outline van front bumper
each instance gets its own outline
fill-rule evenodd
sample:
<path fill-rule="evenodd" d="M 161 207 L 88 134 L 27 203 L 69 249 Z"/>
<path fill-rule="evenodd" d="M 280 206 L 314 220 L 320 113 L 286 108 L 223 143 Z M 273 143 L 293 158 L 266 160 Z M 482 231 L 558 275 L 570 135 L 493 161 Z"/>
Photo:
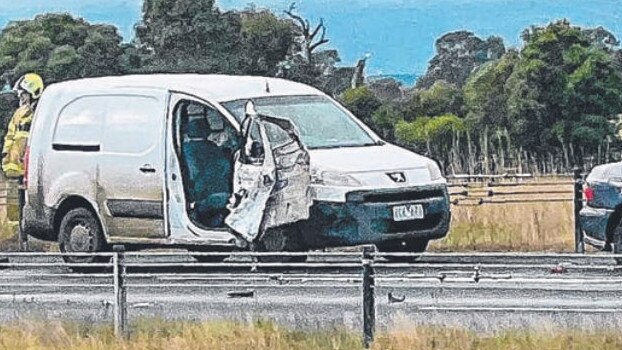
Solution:
<path fill-rule="evenodd" d="M 611 209 L 597 208 L 586 206 L 580 212 L 580 225 L 582 230 L 587 237 L 604 242 L 607 240 L 607 231 L 610 217 L 615 211 Z"/>
<path fill-rule="evenodd" d="M 357 245 L 377 243 L 385 241 L 398 240 L 434 239 L 445 237 L 449 229 L 451 214 L 448 193 L 445 185 L 437 186 L 415 187 L 396 189 L 351 192 L 347 194 L 345 203 L 340 203 L 316 201 L 312 207 L 309 220 L 305 222 L 303 230 L 305 242 L 312 247 Z M 393 207 L 406 204 L 422 204 L 424 211 L 424 218 L 410 221 L 394 221 L 393 216 Z"/>

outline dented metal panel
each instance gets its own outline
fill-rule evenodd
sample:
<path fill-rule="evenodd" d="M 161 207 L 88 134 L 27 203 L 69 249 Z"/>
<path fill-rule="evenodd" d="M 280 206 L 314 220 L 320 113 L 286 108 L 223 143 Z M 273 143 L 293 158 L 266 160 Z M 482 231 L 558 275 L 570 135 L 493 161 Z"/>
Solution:
<path fill-rule="evenodd" d="M 307 219 L 312 202 L 309 189 L 310 181 L 310 164 L 308 151 L 300 141 L 297 130 L 291 122 L 283 119 L 264 116 L 251 116 L 248 125 L 246 145 L 240 152 L 246 152 L 246 155 L 238 153 L 235 161 L 233 194 L 229 208 L 231 212 L 225 219 L 225 223 L 248 242 L 254 242 L 261 233 L 270 228 L 282 226 Z M 251 150 L 259 144 L 263 150 L 261 159 Z M 256 127 L 259 132 L 253 132 L 252 127 Z"/>

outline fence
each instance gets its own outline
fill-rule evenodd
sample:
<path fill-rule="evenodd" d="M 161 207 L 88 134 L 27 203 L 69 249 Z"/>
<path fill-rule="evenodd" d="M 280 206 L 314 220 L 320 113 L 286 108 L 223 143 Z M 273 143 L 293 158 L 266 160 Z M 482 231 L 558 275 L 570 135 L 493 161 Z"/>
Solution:
<path fill-rule="evenodd" d="M 153 294 L 156 287 L 183 288 L 202 286 L 221 286 L 225 283 L 241 283 L 246 287 L 255 285 L 259 281 L 271 281 L 273 288 L 298 288 L 304 291 L 313 288 L 353 287 L 361 290 L 362 341 L 367 347 L 373 342 L 376 329 L 377 288 L 389 287 L 396 283 L 405 284 L 411 289 L 423 288 L 422 282 L 436 281 L 438 288 L 448 288 L 452 274 L 467 282 L 477 285 L 486 280 L 486 288 L 502 287 L 509 282 L 516 283 L 518 288 L 526 288 L 530 283 L 535 286 L 547 283 L 547 290 L 557 289 L 566 291 L 574 286 L 594 287 L 597 292 L 599 283 L 622 292 L 621 280 L 610 275 L 617 267 L 602 260 L 622 257 L 609 255 L 588 256 L 573 254 L 529 254 L 487 253 L 471 254 L 449 253 L 425 253 L 424 260 L 441 259 L 436 261 L 423 261 L 416 263 L 391 263 L 386 258 L 413 258 L 417 254 L 376 252 L 374 246 L 364 246 L 361 251 L 292 253 L 233 253 L 229 252 L 191 253 L 207 257 L 230 256 L 234 259 L 246 258 L 246 261 L 230 261 L 207 263 L 157 260 L 163 257 L 189 257 L 178 252 L 142 253 L 125 252 L 115 247 L 114 252 L 95 255 L 107 261 L 96 263 L 67 263 L 59 261 L 61 253 L 0 253 L 0 269 L 14 271 L 25 269 L 23 283 L 13 275 L 5 281 L 0 272 L 0 288 L 52 288 L 66 293 L 71 287 L 90 288 L 110 287 L 113 295 L 113 322 L 115 334 L 120 337 L 129 337 L 128 318 L 128 288 L 146 287 Z M 538 306 L 492 307 L 479 308 L 455 306 L 441 307 L 430 305 L 417 310 L 476 312 L 481 311 L 501 311 L 579 313 L 622 313 L 622 309 L 610 306 L 593 309 L 589 305 L 582 307 L 573 301 L 572 307 L 544 304 Z M 311 262 L 262 262 L 261 259 L 276 256 L 280 259 L 303 256 L 319 260 Z M 595 278 L 588 273 L 579 278 L 563 277 L 567 269 L 590 272 L 604 271 L 603 277 Z M 295 269 L 304 269 L 302 276 L 305 281 L 316 281 L 316 284 L 293 283 L 298 278 Z M 48 272 L 44 269 L 58 268 L 75 269 L 78 273 Z M 405 298 L 388 294 L 389 303 L 401 303 Z M 183 268 L 206 268 L 198 273 L 184 274 Z M 78 283 L 68 277 L 88 277 L 94 281 Z M 143 279 L 163 281 L 165 276 L 174 277 L 175 282 L 147 282 Z M 544 276 L 541 271 L 553 267 L 563 269 Z M 575 259 L 569 266 L 553 263 L 565 260 Z M 537 272 L 528 275 L 517 273 L 520 269 Z M 33 262 L 35 258 L 54 259 L 46 262 Z M 76 258 L 94 255 L 82 254 L 70 254 Z M 233 269 L 244 270 L 238 273 L 226 272 Z M 45 282 L 32 280 L 36 278 L 48 278 Z M 239 293 L 231 297 L 245 297 Z M 208 285 L 206 281 L 219 281 Z M 580 262 L 576 259 L 592 259 Z M 266 271 L 278 271 L 267 275 Z M 503 274 L 491 272 L 503 270 Z M 595 300 L 589 296 L 588 303 Z"/>
<path fill-rule="evenodd" d="M 538 203 L 572 202 L 574 210 L 575 252 L 584 254 L 585 248 L 584 237 L 580 225 L 580 212 L 584 205 L 583 196 L 584 174 L 576 167 L 573 174 L 557 174 L 538 176 L 538 178 L 554 177 L 567 179 L 563 181 L 540 181 L 534 182 L 524 181 L 535 178 L 530 174 L 475 175 L 448 175 L 451 201 L 453 206 L 478 206 L 490 204 L 515 204 Z M 549 188 L 567 185 L 566 189 Z M 509 190 L 507 189 L 521 187 L 521 190 Z M 529 190 L 523 188 L 534 188 Z"/>

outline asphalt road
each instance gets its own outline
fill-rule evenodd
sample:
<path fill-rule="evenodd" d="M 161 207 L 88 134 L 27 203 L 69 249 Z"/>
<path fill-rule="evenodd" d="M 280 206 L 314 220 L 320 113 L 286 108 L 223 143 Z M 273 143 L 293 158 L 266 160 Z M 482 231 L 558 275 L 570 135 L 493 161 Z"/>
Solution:
<path fill-rule="evenodd" d="M 427 256 L 414 265 L 391 264 L 380 259 L 376 262 L 376 287 L 377 325 L 380 329 L 416 325 L 446 325 L 482 331 L 529 327 L 538 329 L 555 326 L 590 329 L 622 327 L 622 268 L 614 265 L 613 259 L 600 254 L 586 257 Z M 147 259 L 128 258 L 128 314 L 131 320 L 146 317 L 199 320 L 227 319 L 243 321 L 269 319 L 291 327 L 306 328 L 343 327 L 361 330 L 362 300 L 361 267 L 339 267 L 360 263 L 354 256 L 335 259 L 320 257 L 308 260 L 317 267 L 270 268 L 230 267 L 193 267 L 191 257 L 152 257 Z M 66 319 L 91 322 L 111 322 L 114 296 L 111 271 L 100 271 L 94 274 L 77 273 L 56 264 L 62 264 L 60 258 L 40 258 L 10 257 L 10 263 L 42 263 L 42 267 L 2 267 L 0 262 L 0 322 L 22 319 Z M 250 260 L 237 257 L 227 262 L 241 264 Z M 158 264 L 150 267 L 135 265 Z"/>

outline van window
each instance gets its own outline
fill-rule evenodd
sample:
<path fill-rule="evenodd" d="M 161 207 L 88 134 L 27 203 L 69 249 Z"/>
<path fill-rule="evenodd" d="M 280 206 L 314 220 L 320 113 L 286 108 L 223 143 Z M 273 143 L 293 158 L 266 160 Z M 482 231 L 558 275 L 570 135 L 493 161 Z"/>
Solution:
<path fill-rule="evenodd" d="M 58 118 L 53 138 L 53 143 L 63 145 L 86 146 L 100 145 L 103 122 L 106 109 L 106 102 L 101 97 L 94 96 L 90 97 L 83 97 L 73 101 L 62 109 Z"/>
<path fill-rule="evenodd" d="M 113 153 L 128 153 L 133 154 L 146 152 L 161 139 L 164 120 L 162 105 L 155 97 L 130 95 L 128 96 L 106 96 L 107 108 L 103 140 L 103 151 Z"/>
<path fill-rule="evenodd" d="M 337 105 L 329 99 L 323 96 L 286 96 L 254 98 L 253 101 L 258 112 L 269 116 L 282 118 L 290 120 L 297 128 L 304 144 L 310 149 L 371 146 L 378 143 L 361 126 Z M 248 99 L 243 99 L 221 103 L 239 120 L 244 120 L 244 107 Z"/>

